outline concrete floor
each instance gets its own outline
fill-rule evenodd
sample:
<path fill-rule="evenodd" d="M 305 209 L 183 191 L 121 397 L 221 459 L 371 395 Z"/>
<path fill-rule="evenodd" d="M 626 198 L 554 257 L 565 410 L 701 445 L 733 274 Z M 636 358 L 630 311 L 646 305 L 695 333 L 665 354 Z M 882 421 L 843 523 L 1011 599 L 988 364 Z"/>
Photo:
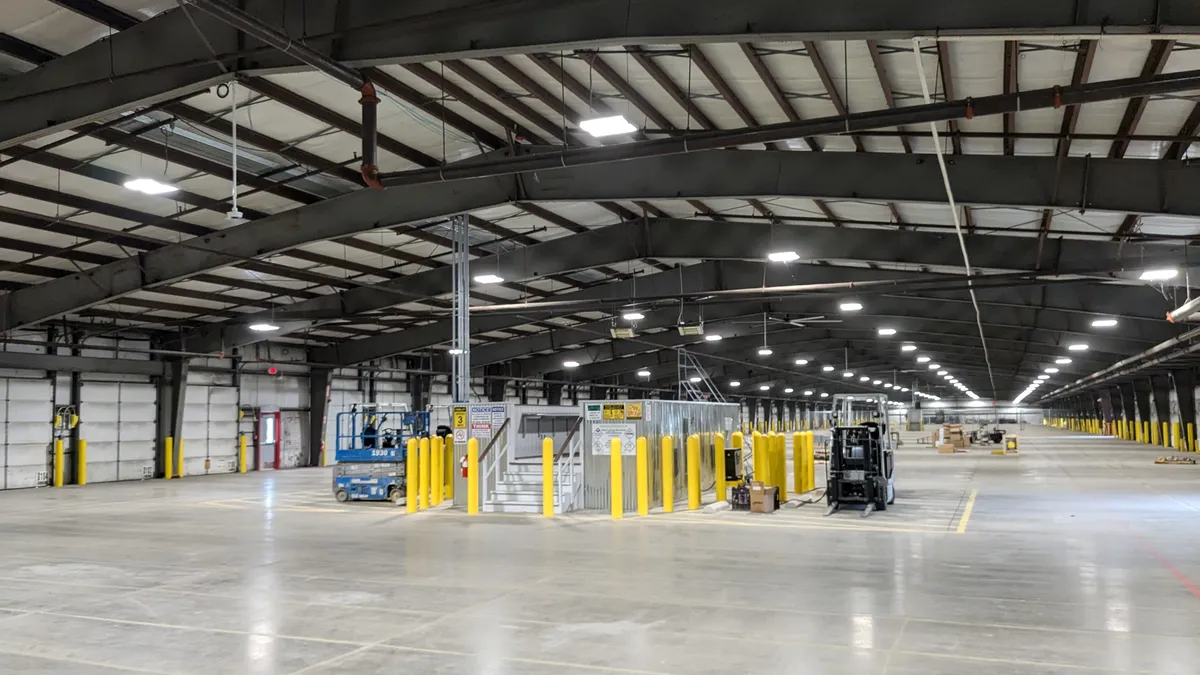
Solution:
<path fill-rule="evenodd" d="M 115 675 L 130 673 L 198 674 L 591 673 L 827 673 L 904 675 L 1034 673 L 1200 673 L 1200 514 L 1200 466 L 1153 466 L 1162 449 L 1038 428 L 1027 428 L 1021 457 L 994 457 L 983 451 L 945 457 L 909 442 L 898 454 L 899 500 L 893 509 L 864 520 L 852 512 L 821 519 L 817 505 L 767 516 L 677 514 L 616 522 L 592 515 L 554 519 L 426 513 L 410 517 L 391 507 L 335 504 L 328 493 L 326 469 L 0 494 L 0 673 Z"/>

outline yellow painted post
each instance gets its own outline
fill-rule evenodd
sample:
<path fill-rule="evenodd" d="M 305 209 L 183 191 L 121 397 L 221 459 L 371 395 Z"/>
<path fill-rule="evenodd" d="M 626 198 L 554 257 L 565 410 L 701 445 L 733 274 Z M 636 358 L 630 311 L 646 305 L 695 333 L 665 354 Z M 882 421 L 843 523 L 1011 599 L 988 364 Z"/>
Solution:
<path fill-rule="evenodd" d="M 1180 449 L 1180 424 L 1177 422 L 1173 422 L 1171 426 L 1171 447 L 1178 451 Z"/>
<path fill-rule="evenodd" d="M 714 467 L 715 489 L 715 502 L 727 501 L 728 495 L 727 491 L 726 472 L 726 465 L 725 458 L 726 454 L 724 433 L 716 433 L 714 436 Z"/>
<path fill-rule="evenodd" d="M 700 508 L 701 500 L 700 467 L 700 436 L 693 434 L 687 438 L 687 457 L 686 464 L 688 491 L 688 510 L 696 510 Z"/>
<path fill-rule="evenodd" d="M 467 514 L 476 516 L 479 512 L 479 469 L 478 462 L 479 448 L 478 439 L 472 438 L 467 441 Z"/>
<path fill-rule="evenodd" d="M 792 434 L 793 487 L 793 491 L 798 495 L 804 493 L 803 484 L 803 440 L 804 434 L 800 432 Z"/>
<path fill-rule="evenodd" d="M 445 485 L 444 496 L 444 500 L 453 501 L 455 493 L 455 470 L 457 466 L 455 459 L 453 436 L 449 436 L 444 439 L 445 449 L 443 456 L 444 476 Z"/>
<path fill-rule="evenodd" d="M 1147 438 L 1147 444 L 1158 445 L 1158 429 L 1157 425 L 1146 421 L 1146 425 L 1148 429 Z"/>
<path fill-rule="evenodd" d="M 79 439 L 77 447 L 77 484 L 82 486 L 87 484 L 87 441 L 83 439 Z"/>
<path fill-rule="evenodd" d="M 764 471 L 762 457 L 762 435 L 756 431 L 752 435 L 752 446 L 751 450 L 752 456 L 752 468 L 753 480 L 758 481 L 763 481 Z"/>
<path fill-rule="evenodd" d="M 636 465 L 637 495 L 637 511 L 639 516 L 648 516 L 650 499 L 649 482 L 649 452 L 647 438 L 638 436 L 636 443 Z"/>
<path fill-rule="evenodd" d="M 173 464 L 174 460 L 173 441 L 173 437 L 166 437 L 164 440 L 164 479 L 170 479 L 174 477 L 174 468 Z"/>
<path fill-rule="evenodd" d="M 239 437 L 239 473 L 247 473 L 247 439 L 246 434 L 241 434 Z"/>
<path fill-rule="evenodd" d="M 610 443 L 610 487 L 611 515 L 613 519 L 623 519 L 623 479 L 622 468 L 623 460 L 621 439 L 613 438 Z"/>
<path fill-rule="evenodd" d="M 810 430 L 806 436 L 804 446 L 804 459 L 803 463 L 805 475 L 803 485 L 804 492 L 809 492 L 815 489 L 815 472 L 814 433 Z"/>
<path fill-rule="evenodd" d="M 788 489 L 786 455 L 786 436 L 781 433 L 776 435 L 776 448 L 775 452 L 776 470 L 773 474 L 781 503 L 788 500 Z"/>
<path fill-rule="evenodd" d="M 674 509 L 675 494 L 674 483 L 674 457 L 673 438 L 668 436 L 663 438 L 661 448 L 662 458 L 661 462 L 662 468 L 663 509 L 665 513 L 672 513 Z"/>
<path fill-rule="evenodd" d="M 543 485 L 542 496 L 543 506 L 542 511 L 544 517 L 554 517 L 554 457 L 553 439 L 547 437 L 542 440 L 542 473 Z"/>
<path fill-rule="evenodd" d="M 418 489 L 419 490 L 418 497 L 419 509 L 424 510 L 429 508 L 430 482 L 430 440 L 428 437 L 420 438 L 419 444 Z"/>
<path fill-rule="evenodd" d="M 429 466 L 430 506 L 437 506 L 441 504 L 444 484 L 442 462 L 444 449 L 442 436 L 435 435 L 430 438 Z"/>
<path fill-rule="evenodd" d="M 418 511 L 419 461 L 419 440 L 414 437 L 408 440 L 406 448 L 405 478 L 406 486 L 406 513 L 414 513 Z"/>
<path fill-rule="evenodd" d="M 1197 448 L 1196 443 L 1196 439 L 1194 429 L 1194 423 L 1187 423 L 1186 428 L 1186 437 L 1185 444 L 1186 446 L 1185 451 L 1196 452 Z"/>
<path fill-rule="evenodd" d="M 1144 424 L 1135 420 L 1132 423 L 1134 427 L 1134 440 L 1139 443 L 1144 442 L 1143 430 Z"/>
<path fill-rule="evenodd" d="M 180 479 L 184 478 L 184 439 L 179 437 L 176 450 L 177 451 L 176 466 L 176 477 Z"/>
<path fill-rule="evenodd" d="M 54 444 L 53 469 L 53 487 L 63 487 L 64 477 L 64 456 L 63 441 L 60 439 L 55 439 Z"/>

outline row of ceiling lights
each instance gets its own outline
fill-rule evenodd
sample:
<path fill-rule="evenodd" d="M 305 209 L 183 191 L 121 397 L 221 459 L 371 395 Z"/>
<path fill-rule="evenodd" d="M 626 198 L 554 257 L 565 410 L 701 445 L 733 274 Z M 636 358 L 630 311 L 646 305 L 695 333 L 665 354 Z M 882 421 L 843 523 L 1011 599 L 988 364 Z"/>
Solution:
<path fill-rule="evenodd" d="M 1014 399 L 1013 404 L 1019 403 L 1032 394 L 1053 375 L 1059 372 L 1059 368 L 1051 366 L 1045 368 L 1043 372 Z M 1162 270 L 1148 270 L 1142 273 L 1141 280 L 1160 281 L 1174 278 L 1178 272 L 1173 269 L 1164 269 Z M 1109 328 L 1117 326 L 1118 320 L 1111 318 L 1100 318 L 1092 321 L 1091 326 L 1097 328 Z M 1081 352 L 1088 350 L 1090 346 L 1086 343 L 1074 343 L 1067 346 L 1068 351 Z M 1056 366 L 1069 364 L 1073 361 L 1068 357 L 1059 357 L 1054 362 Z"/>

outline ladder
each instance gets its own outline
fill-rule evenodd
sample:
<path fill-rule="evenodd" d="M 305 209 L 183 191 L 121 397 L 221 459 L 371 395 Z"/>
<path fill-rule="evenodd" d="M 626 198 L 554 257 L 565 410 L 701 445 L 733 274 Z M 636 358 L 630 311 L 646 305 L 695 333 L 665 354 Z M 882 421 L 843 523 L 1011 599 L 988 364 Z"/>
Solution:
<path fill-rule="evenodd" d="M 684 349 L 677 349 L 677 374 L 679 399 L 684 400 L 718 402 L 726 402 L 724 398 L 715 384 L 693 354 Z M 698 382 L 693 382 L 692 378 L 699 378 Z"/>

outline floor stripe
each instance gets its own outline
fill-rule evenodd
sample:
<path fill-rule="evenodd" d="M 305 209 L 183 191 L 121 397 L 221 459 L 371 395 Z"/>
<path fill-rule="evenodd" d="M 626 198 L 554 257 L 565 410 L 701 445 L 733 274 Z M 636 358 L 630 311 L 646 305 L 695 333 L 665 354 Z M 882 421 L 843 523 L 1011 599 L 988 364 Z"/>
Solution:
<path fill-rule="evenodd" d="M 965 507 L 957 529 L 957 534 L 963 534 L 966 530 L 971 516 L 978 492 L 977 490 L 972 490 Z"/>

